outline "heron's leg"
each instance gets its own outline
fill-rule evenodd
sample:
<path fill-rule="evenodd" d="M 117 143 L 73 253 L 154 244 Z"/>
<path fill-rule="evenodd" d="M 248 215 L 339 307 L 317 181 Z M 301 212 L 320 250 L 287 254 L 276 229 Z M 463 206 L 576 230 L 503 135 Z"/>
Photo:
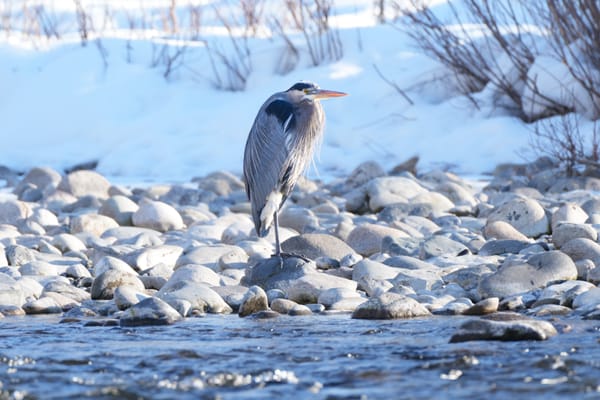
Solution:
<path fill-rule="evenodd" d="M 275 252 L 275 256 L 280 257 L 281 257 L 281 251 L 279 235 L 279 233 L 278 212 L 276 210 L 274 213 L 274 219 L 275 239 L 275 248 L 276 246 Z"/>
<path fill-rule="evenodd" d="M 310 260 L 304 256 L 291 253 L 283 253 L 281 250 L 279 235 L 278 211 L 274 212 L 274 218 L 275 240 L 275 247 L 276 245 L 275 253 L 275 257 L 278 257 L 280 260 L 281 267 L 283 267 L 283 259 L 291 257 L 300 258 L 306 262 L 310 262 Z"/>

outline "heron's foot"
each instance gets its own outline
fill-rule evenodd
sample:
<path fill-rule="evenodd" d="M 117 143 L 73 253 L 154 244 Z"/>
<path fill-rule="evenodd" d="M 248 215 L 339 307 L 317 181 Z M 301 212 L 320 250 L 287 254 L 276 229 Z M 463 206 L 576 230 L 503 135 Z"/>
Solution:
<path fill-rule="evenodd" d="M 285 253 L 281 252 L 283 253 L 275 254 L 271 257 L 279 257 L 281 261 L 281 265 L 283 266 L 283 260 L 286 258 L 297 258 L 301 259 L 306 262 L 311 262 L 311 260 L 306 257 L 305 256 L 293 253 Z"/>

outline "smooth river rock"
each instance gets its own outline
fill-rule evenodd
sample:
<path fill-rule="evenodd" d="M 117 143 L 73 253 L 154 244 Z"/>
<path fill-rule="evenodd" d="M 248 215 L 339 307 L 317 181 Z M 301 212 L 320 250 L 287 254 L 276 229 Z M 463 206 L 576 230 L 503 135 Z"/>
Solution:
<path fill-rule="evenodd" d="M 154 297 L 150 297 L 141 301 L 124 311 L 124 312 L 120 319 L 120 327 L 132 327 L 154 325 L 169 325 L 183 319 L 179 312 L 178 312 L 168 304 L 159 298 Z"/>
<path fill-rule="evenodd" d="M 488 216 L 488 223 L 496 221 L 503 221 L 508 223 L 524 235 L 528 237 L 535 238 L 549 232 L 549 222 L 544 209 L 537 200 L 527 198 L 518 198 L 507 202 L 496 209 Z"/>
<path fill-rule="evenodd" d="M 454 343 L 477 340 L 493 340 L 508 341 L 531 340 L 545 340 L 557 334 L 557 332 L 553 325 L 549 322 L 542 320 L 535 319 L 514 313 L 503 312 L 465 322 L 460 327 L 451 337 L 450 343 Z"/>
<path fill-rule="evenodd" d="M 432 315 L 427 308 L 412 298 L 395 293 L 388 292 L 371 298 L 357 307 L 352 314 L 352 318 L 359 319 L 392 319 L 409 318 Z"/>
<path fill-rule="evenodd" d="M 516 294 L 527 292 L 534 289 L 545 287 L 550 284 L 558 281 L 576 279 L 577 277 L 577 268 L 571 258 L 565 254 L 559 251 L 549 251 L 542 253 L 536 254 L 530 257 L 527 262 L 503 265 L 495 273 L 485 276 L 481 281 L 478 288 L 479 293 L 482 298 L 493 297 L 503 298 Z"/>

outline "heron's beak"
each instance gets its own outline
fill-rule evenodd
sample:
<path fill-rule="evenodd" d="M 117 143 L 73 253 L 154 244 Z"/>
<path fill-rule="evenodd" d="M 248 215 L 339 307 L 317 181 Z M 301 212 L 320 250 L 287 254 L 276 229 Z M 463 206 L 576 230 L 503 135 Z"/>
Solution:
<path fill-rule="evenodd" d="M 313 96 L 313 98 L 318 99 L 322 99 L 329 98 L 346 96 L 348 94 L 347 93 L 335 91 L 320 89 L 316 89 L 308 93 L 308 94 Z"/>

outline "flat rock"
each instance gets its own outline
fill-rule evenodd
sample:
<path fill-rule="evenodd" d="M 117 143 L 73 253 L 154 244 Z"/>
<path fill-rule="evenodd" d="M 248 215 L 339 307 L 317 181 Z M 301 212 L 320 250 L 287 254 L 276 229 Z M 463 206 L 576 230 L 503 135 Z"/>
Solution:
<path fill-rule="evenodd" d="M 58 280 L 53 280 L 46 283 L 43 287 L 42 296 L 48 295 L 50 293 L 57 293 L 61 295 L 71 299 L 79 303 L 81 303 L 91 298 L 90 293 L 83 289 L 72 285 L 70 283 Z"/>
<path fill-rule="evenodd" d="M 239 307 L 238 314 L 241 317 L 245 317 L 254 313 L 266 310 L 268 309 L 268 301 L 266 292 L 262 288 L 258 286 L 254 285 L 246 292 Z"/>
<path fill-rule="evenodd" d="M 389 319 L 410 318 L 431 315 L 427 308 L 422 305 L 414 299 L 395 293 L 388 292 L 376 297 L 371 298 L 357 307 L 352 314 L 352 318 L 359 319 Z"/>
<path fill-rule="evenodd" d="M 421 243 L 420 250 L 420 259 L 427 259 L 444 255 L 460 256 L 465 255 L 470 253 L 469 249 L 464 245 L 443 235 L 434 235 Z"/>
<path fill-rule="evenodd" d="M 120 318 L 120 326 L 125 327 L 150 326 L 153 325 L 170 325 L 184 318 L 177 311 L 164 301 L 155 297 L 150 297 L 139 302 L 126 310 Z"/>
<path fill-rule="evenodd" d="M 369 256 L 382 250 L 382 242 L 385 237 L 389 236 L 394 239 L 398 239 L 409 238 L 409 235 L 400 230 L 381 225 L 373 224 L 364 224 L 354 228 L 350 233 L 347 239 L 347 244 L 358 253 L 363 256 Z"/>
<path fill-rule="evenodd" d="M 287 253 L 301 255 L 310 259 L 314 260 L 320 257 L 327 257 L 338 261 L 349 254 L 355 254 L 355 251 L 347 244 L 335 236 L 326 234 L 303 234 L 298 236 L 293 236 L 282 243 L 282 250 Z"/>
<path fill-rule="evenodd" d="M 478 254 L 482 256 L 488 256 L 508 254 L 517 254 L 532 243 L 528 240 L 502 239 L 496 240 L 489 240 L 479 249 Z"/>
<path fill-rule="evenodd" d="M 49 297 L 41 297 L 43 298 L 33 300 L 26 303 L 22 307 L 26 314 L 49 314 L 62 313 L 62 309 L 53 298 Z"/>
<path fill-rule="evenodd" d="M 509 341 L 532 340 L 545 340 L 557 334 L 556 330 L 550 322 L 535 319 L 518 314 L 502 312 L 478 319 L 470 320 L 462 324 L 458 330 L 450 339 L 450 343 L 454 343 L 477 340 L 492 340 Z"/>
<path fill-rule="evenodd" d="M 535 238 L 549 232 L 549 222 L 544 209 L 538 201 L 528 198 L 518 198 L 509 201 L 494 210 L 488 217 L 488 222 L 501 221 L 507 222 L 524 235 L 528 237 Z"/>
<path fill-rule="evenodd" d="M 260 286 L 267 291 L 271 289 L 279 289 L 285 291 L 291 282 L 311 272 L 316 272 L 316 265 L 312 262 L 308 262 L 296 257 L 284 257 L 283 261 L 277 257 L 272 257 L 268 259 L 262 260 L 255 265 L 246 269 L 245 276 L 242 283 L 249 286 L 256 285 Z"/>
<path fill-rule="evenodd" d="M 271 304 L 271 309 L 281 314 L 285 314 L 295 316 L 306 315 L 310 315 L 313 313 L 310 308 L 305 305 L 299 304 L 291 300 L 279 298 L 274 300 Z"/>
<path fill-rule="evenodd" d="M 520 263 L 504 265 L 499 268 L 497 272 L 483 277 L 478 287 L 478 291 L 482 298 L 493 297 L 504 298 L 515 294 L 527 292 L 534 289 L 545 287 L 550 284 L 559 281 L 577 279 L 577 269 L 572 259 L 565 254 L 559 251 L 549 251 L 531 256 L 526 263 Z"/>
<path fill-rule="evenodd" d="M 132 216 L 132 221 L 134 226 L 142 227 L 156 230 L 160 232 L 182 229 L 184 226 L 182 218 L 178 211 L 173 207 L 163 202 L 157 201 L 143 201 L 139 208 Z"/>

